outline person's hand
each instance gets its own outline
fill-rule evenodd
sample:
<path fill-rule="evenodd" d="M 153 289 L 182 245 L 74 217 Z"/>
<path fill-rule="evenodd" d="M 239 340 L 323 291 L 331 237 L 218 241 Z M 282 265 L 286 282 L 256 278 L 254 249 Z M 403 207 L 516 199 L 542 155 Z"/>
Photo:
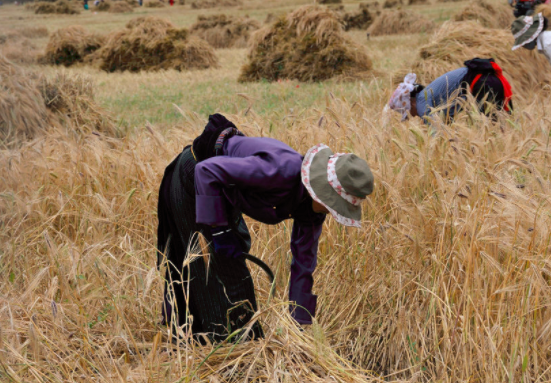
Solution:
<path fill-rule="evenodd" d="M 237 258 L 243 255 L 242 247 L 240 242 L 233 230 L 228 226 L 219 226 L 217 227 L 213 227 L 211 230 L 215 252 L 218 255 L 222 255 L 231 258 Z"/>

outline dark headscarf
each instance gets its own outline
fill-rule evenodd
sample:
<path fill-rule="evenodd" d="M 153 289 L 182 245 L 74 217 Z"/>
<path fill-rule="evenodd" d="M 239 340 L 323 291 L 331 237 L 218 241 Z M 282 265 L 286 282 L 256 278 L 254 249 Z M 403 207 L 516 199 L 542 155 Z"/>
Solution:
<path fill-rule="evenodd" d="M 209 120 L 202 134 L 195 139 L 192 146 L 193 152 L 197 161 L 199 162 L 215 156 L 216 152 L 217 141 L 223 132 L 225 133 L 223 139 L 227 139 L 234 135 L 244 135 L 237 130 L 236 126 L 222 115 L 217 113 L 209 116 Z"/>

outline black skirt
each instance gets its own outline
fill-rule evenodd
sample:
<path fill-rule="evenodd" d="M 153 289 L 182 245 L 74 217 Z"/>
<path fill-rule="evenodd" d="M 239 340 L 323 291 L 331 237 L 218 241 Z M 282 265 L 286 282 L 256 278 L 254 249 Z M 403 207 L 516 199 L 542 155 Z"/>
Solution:
<path fill-rule="evenodd" d="M 210 259 L 208 268 L 202 257 L 197 258 L 183 268 L 183 264 L 189 253 L 196 254 L 201 253 L 197 233 L 201 233 L 210 244 L 212 240 L 209 227 L 196 223 L 194 175 L 196 162 L 191 152 L 190 147 L 186 147 L 172 163 L 166 168 L 159 192 L 158 215 L 158 266 L 167 264 L 164 300 L 162 311 L 164 324 L 171 325 L 177 334 L 175 326 L 190 326 L 195 339 L 203 340 L 202 334 L 214 342 L 222 341 L 231 333 L 242 328 L 249 322 L 257 308 L 253 281 L 244 259 L 232 259 L 214 254 L 213 248 L 209 245 Z M 230 224 L 238 235 L 245 252 L 250 251 L 251 239 L 247 227 L 240 213 L 234 210 L 227 212 L 231 218 Z M 256 322 L 247 338 L 263 337 L 262 327 Z M 240 335 L 232 337 L 232 341 L 239 339 Z"/>

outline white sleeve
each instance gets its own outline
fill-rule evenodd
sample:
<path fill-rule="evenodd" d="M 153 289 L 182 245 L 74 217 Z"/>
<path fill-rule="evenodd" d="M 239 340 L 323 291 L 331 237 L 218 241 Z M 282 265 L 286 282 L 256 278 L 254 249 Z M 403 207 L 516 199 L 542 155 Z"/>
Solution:
<path fill-rule="evenodd" d="M 551 31 L 543 31 L 538 38 L 538 50 L 540 50 L 546 57 L 551 64 Z"/>

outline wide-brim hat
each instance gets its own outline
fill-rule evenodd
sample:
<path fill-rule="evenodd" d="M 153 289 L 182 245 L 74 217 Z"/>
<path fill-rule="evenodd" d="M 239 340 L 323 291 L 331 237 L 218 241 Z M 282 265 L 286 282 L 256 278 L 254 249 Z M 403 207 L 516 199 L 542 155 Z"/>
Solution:
<path fill-rule="evenodd" d="M 522 16 L 513 21 L 511 26 L 511 30 L 515 40 L 512 50 L 515 50 L 525 45 L 530 43 L 536 39 L 542 31 L 544 26 L 544 18 L 542 14 L 538 13 L 537 15 L 531 16 Z"/>
<path fill-rule="evenodd" d="M 301 173 L 302 181 L 312 198 L 325 207 L 338 222 L 347 226 L 361 227 L 361 202 L 373 191 L 374 177 L 366 161 L 353 154 L 338 153 L 334 154 L 329 147 L 321 143 L 309 149 L 303 160 Z"/>

